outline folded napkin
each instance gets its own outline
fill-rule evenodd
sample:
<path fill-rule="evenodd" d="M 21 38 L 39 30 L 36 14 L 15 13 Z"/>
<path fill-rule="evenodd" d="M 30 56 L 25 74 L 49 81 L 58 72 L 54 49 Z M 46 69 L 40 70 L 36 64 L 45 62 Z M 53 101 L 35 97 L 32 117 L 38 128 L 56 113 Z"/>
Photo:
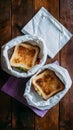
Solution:
<path fill-rule="evenodd" d="M 30 21 L 23 27 L 21 31 L 25 34 L 29 34 L 37 37 L 40 39 L 41 38 L 43 39 L 47 47 L 47 54 L 52 58 L 58 53 L 69 40 L 72 36 L 72 35 L 60 22 L 56 19 L 43 7 L 42 7 Z"/>
<path fill-rule="evenodd" d="M 33 112 L 35 112 L 38 116 L 42 117 L 46 114 L 48 110 L 44 110 L 42 111 L 33 107 L 29 106 L 26 101 L 26 100 L 23 96 L 25 86 L 26 82 L 24 79 L 19 79 L 15 77 L 12 77 L 12 75 L 4 85 L 1 90 L 7 94 L 15 99 L 24 105 L 28 106 L 29 108 L 33 110 Z"/>

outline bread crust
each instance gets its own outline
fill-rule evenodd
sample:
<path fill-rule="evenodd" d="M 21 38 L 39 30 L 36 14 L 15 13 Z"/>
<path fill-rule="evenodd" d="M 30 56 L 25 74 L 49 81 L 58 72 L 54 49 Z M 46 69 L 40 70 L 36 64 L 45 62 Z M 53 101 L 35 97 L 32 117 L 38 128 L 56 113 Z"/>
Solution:
<path fill-rule="evenodd" d="M 38 46 L 35 46 L 29 43 L 21 43 L 17 45 L 16 45 L 14 49 L 14 51 L 10 59 L 10 65 L 13 67 L 20 67 L 24 69 L 24 70 L 28 70 L 32 68 L 36 63 L 36 62 L 40 49 Z"/>
<path fill-rule="evenodd" d="M 51 69 L 47 69 L 45 70 L 39 74 L 34 78 L 33 77 L 32 84 L 33 88 L 34 86 L 35 92 L 36 90 L 38 94 L 39 92 L 39 94 L 42 98 L 46 100 L 52 96 L 60 91 L 62 91 L 64 89 L 64 85 L 62 81 L 58 78 L 54 71 L 50 70 Z"/>

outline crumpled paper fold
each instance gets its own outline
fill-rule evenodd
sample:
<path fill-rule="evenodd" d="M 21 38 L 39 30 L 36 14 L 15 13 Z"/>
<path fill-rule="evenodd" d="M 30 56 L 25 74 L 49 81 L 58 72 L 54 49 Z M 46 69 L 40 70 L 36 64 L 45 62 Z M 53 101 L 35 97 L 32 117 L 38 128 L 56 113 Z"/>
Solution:
<path fill-rule="evenodd" d="M 49 109 L 56 105 L 63 97 L 67 92 L 71 86 L 72 82 L 72 81 L 67 70 L 64 68 L 60 66 L 53 63 L 52 64 L 48 64 L 40 68 L 40 70 L 33 76 L 32 77 L 26 84 L 25 92 L 24 93 L 24 97 L 25 97 L 27 101 L 30 106 L 33 106 L 41 110 L 44 110 Z M 39 96 L 34 90 L 32 86 L 32 79 L 38 74 L 45 69 L 50 69 L 54 71 L 55 73 L 60 79 L 64 84 L 65 85 L 65 89 L 59 92 L 53 96 L 51 97 L 46 101 Z"/>
<path fill-rule="evenodd" d="M 25 35 L 23 36 L 19 36 L 13 39 L 6 44 L 2 46 L 1 51 L 1 65 L 2 69 L 11 75 L 15 76 L 16 77 L 26 78 L 32 75 L 37 72 L 39 68 L 45 64 L 47 57 L 46 45 L 45 45 L 43 40 L 38 38 L 34 36 L 29 35 Z M 28 42 L 32 44 L 32 45 L 36 45 L 40 47 L 40 54 L 39 55 L 40 59 L 40 63 L 31 68 L 29 71 L 25 72 L 26 71 L 21 72 L 16 68 L 12 68 L 10 65 L 10 64 L 9 60 L 12 53 L 12 48 L 16 45 L 22 42 Z"/>

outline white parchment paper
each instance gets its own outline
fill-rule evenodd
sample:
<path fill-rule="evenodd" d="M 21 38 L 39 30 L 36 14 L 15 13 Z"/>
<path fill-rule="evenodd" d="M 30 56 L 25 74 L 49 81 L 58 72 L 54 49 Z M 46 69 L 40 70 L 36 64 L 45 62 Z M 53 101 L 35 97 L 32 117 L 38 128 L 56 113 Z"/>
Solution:
<path fill-rule="evenodd" d="M 47 52 L 46 45 L 45 45 L 43 40 L 38 38 L 34 36 L 29 35 L 25 35 L 23 36 L 19 36 L 13 39 L 4 45 L 2 46 L 1 51 L 1 66 L 3 70 L 12 75 L 18 77 L 26 78 L 32 75 L 37 72 L 39 68 L 45 64 L 47 57 Z M 20 43 L 23 42 L 24 42 L 25 45 L 25 42 L 28 42 L 32 44 L 32 45 L 36 45 L 40 47 L 40 52 L 39 56 L 40 60 L 40 63 L 31 68 L 30 70 L 26 72 L 24 71 L 22 72 L 15 68 L 12 68 L 10 65 L 10 64 L 9 60 L 12 53 L 12 50 L 14 46 Z"/>
<path fill-rule="evenodd" d="M 41 110 L 50 109 L 51 108 L 59 102 L 67 92 L 71 86 L 72 82 L 72 81 L 67 70 L 64 68 L 60 66 L 53 63 L 54 64 L 48 64 L 42 67 L 41 68 L 37 73 L 33 76 L 32 77 L 26 84 L 25 93 L 24 91 L 24 96 L 26 99 L 29 105 L 33 106 Z M 53 70 L 55 73 L 65 85 L 65 89 L 59 92 L 55 95 L 51 97 L 46 101 L 39 96 L 34 90 L 32 86 L 32 79 L 39 73 L 43 70 L 47 68 L 48 69 L 49 69 Z"/>
<path fill-rule="evenodd" d="M 47 54 L 52 58 L 57 54 L 70 39 L 73 36 L 61 23 L 56 19 L 43 7 L 42 7 L 29 22 L 23 27 L 21 31 L 25 34 L 30 34 L 38 37 L 43 39 L 44 40 L 47 47 Z"/>

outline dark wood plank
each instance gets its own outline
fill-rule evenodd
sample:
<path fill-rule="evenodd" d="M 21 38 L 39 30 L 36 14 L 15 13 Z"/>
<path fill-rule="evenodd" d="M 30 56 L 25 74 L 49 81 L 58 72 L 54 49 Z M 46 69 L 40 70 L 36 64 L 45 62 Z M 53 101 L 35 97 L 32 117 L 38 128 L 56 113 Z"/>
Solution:
<path fill-rule="evenodd" d="M 59 1 L 57 0 L 51 1 L 53 0 L 46 1 L 48 0 L 42 0 L 44 1 L 40 0 L 34 0 L 35 4 L 34 3 L 35 7 L 35 12 L 39 10 L 42 6 L 46 8 L 53 16 L 59 20 Z"/>
<path fill-rule="evenodd" d="M 11 16 L 10 18 L 11 12 L 11 1 L 7 0 L 8 1 L 2 0 L 0 2 L 0 45 L 5 44 L 9 39 L 10 41 L 11 36 L 10 38 L 11 34 L 11 27 L 10 29 L 11 21 Z"/>
<path fill-rule="evenodd" d="M 33 0 L 29 1 L 30 0 L 12 0 L 12 37 L 13 37 L 17 36 L 21 34 L 21 28 L 32 18 L 34 10 L 33 7 Z"/>
<path fill-rule="evenodd" d="M 26 0 L 12 0 L 12 37 L 15 37 L 19 35 L 22 35 L 20 31 L 21 28 L 32 18 L 33 14 L 33 1 L 31 0 L 32 1 Z M 14 100 L 13 99 L 12 105 L 13 103 L 12 108 L 12 130 L 17 130 L 21 129 L 19 130 L 25 130 L 23 129 L 30 130 L 28 129 L 33 130 L 34 128 L 34 114 L 31 110 L 19 103 Z"/>
<path fill-rule="evenodd" d="M 49 110 L 48 111 L 46 115 L 42 118 L 40 118 L 37 116 L 35 116 L 35 130 L 50 130 L 48 129 L 53 130 L 58 130 L 58 122 L 59 110 L 58 103 L 56 106 Z"/>
<path fill-rule="evenodd" d="M 37 116 L 35 116 L 35 130 L 58 130 L 58 123 L 59 109 L 59 104 L 57 104 L 57 105 L 48 111 L 46 115 L 42 118 L 40 118 Z M 43 0 L 35 0 L 35 13 L 37 11 L 43 6 L 55 17 L 58 19 L 59 19 L 59 14 L 58 10 L 59 10 L 58 0 L 52 0 L 54 1 L 48 0 L 50 1 L 45 0 L 41 1 Z M 53 62 L 55 60 L 59 60 L 59 55 L 57 55 L 54 59 L 50 60 L 48 58 L 47 63 Z"/>
<path fill-rule="evenodd" d="M 60 103 L 60 130 L 73 130 L 73 84 L 71 88 L 65 96 Z M 67 28 L 69 28 L 67 29 L 73 33 L 73 1 L 71 0 L 60 0 L 60 20 L 63 25 Z M 73 81 L 73 37 L 63 49 L 61 52 L 61 65 L 66 68 L 67 68 L 67 69 L 69 72 L 72 79 Z"/>
<path fill-rule="evenodd" d="M 0 3 L 0 49 L 1 47 L 1 46 L 7 42 L 7 41 L 11 39 L 11 15 L 10 17 L 11 11 L 11 2 L 10 0 L 4 1 L 6 0 L 1 0 Z M 3 130 L 10 130 L 11 128 L 11 105 L 10 101 L 11 101 L 10 97 L 9 97 L 0 91 L 0 129 Z M 1 68 L 1 60 L 0 63 L 0 89 L 8 78 L 10 76 L 4 72 Z M 0 55 L 1 57 L 1 53 L 0 51 Z"/>
<path fill-rule="evenodd" d="M 1 0 L 0 3 L 0 57 L 1 55 L 1 47 L 4 43 L 5 45 L 7 41 L 8 42 L 11 38 L 11 1 L 7 0 L 7 1 L 2 0 L 4 1 Z M 7 73 L 6 74 L 3 70 L 2 72 L 1 65 L 1 57 L 0 60 L 0 71 L 1 77 L 0 77 L 3 81 L 7 79 L 8 76 Z"/>
<path fill-rule="evenodd" d="M 12 130 L 30 130 L 28 129 L 33 130 L 34 130 L 34 115 L 33 111 L 32 111 L 28 108 L 20 103 L 14 100 L 11 101 L 13 101 L 12 105 L 13 103 L 12 110 Z"/>

